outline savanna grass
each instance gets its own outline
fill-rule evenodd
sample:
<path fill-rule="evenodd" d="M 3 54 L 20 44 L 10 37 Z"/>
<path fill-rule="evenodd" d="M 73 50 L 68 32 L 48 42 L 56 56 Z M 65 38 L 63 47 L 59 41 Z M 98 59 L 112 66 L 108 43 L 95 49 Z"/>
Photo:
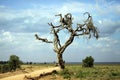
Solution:
<path fill-rule="evenodd" d="M 69 80 L 120 80 L 120 65 L 96 65 L 92 68 L 83 68 L 82 65 L 67 65 L 65 71 L 63 71 L 61 72 L 64 79 L 65 78 Z"/>

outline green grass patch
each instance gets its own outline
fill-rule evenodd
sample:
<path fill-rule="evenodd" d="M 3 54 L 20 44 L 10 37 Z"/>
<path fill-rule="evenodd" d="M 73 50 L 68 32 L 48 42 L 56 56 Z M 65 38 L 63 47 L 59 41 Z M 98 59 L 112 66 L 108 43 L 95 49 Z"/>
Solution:
<path fill-rule="evenodd" d="M 76 79 L 81 80 L 119 80 L 120 78 L 120 65 L 94 65 L 94 67 L 92 68 L 83 68 L 82 65 L 67 65 L 65 70 L 64 70 L 61 72 L 60 73 L 61 76 L 63 76 L 63 78 L 70 80 L 71 78 L 71 80 L 75 79 L 76 80 Z"/>
<path fill-rule="evenodd" d="M 71 72 L 69 71 L 71 70 L 65 69 L 60 72 L 58 73 L 62 76 L 63 76 L 64 79 L 66 79 L 70 80 L 73 73 Z"/>

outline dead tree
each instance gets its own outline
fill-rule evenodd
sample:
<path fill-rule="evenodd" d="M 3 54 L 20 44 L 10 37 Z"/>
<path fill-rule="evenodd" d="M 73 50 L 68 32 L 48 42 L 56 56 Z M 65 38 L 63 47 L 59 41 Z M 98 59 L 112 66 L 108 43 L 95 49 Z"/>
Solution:
<path fill-rule="evenodd" d="M 92 16 L 87 12 L 83 14 L 88 14 L 88 18 L 87 19 L 84 23 L 85 24 L 82 24 L 78 23 L 76 28 L 74 29 L 72 26 L 72 19 L 73 21 L 72 14 L 70 13 L 68 13 L 62 17 L 62 14 L 59 14 L 55 16 L 60 16 L 60 25 L 58 25 L 56 26 L 51 23 L 47 23 L 49 24 L 50 27 L 51 25 L 51 33 L 53 34 L 54 38 L 52 41 L 47 40 L 49 39 L 39 37 L 37 36 L 39 35 L 35 34 L 36 39 L 40 40 L 44 42 L 53 44 L 54 48 L 54 52 L 57 54 L 58 62 L 59 65 L 62 70 L 63 68 L 64 70 L 65 66 L 63 59 L 63 53 L 67 47 L 71 44 L 76 36 L 81 36 L 86 35 L 90 36 L 88 37 L 91 38 L 91 33 L 93 33 L 93 38 L 94 36 L 97 40 L 99 36 L 98 33 L 98 32 L 93 24 L 92 20 Z M 65 29 L 69 32 L 70 36 L 69 36 L 67 41 L 66 39 L 66 41 L 62 46 L 61 44 L 58 33 L 62 30 Z"/>

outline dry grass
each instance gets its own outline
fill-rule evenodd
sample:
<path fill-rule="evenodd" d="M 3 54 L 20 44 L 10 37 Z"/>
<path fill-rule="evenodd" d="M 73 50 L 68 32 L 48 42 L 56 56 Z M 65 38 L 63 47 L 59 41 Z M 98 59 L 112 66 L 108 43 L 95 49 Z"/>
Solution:
<path fill-rule="evenodd" d="M 16 71 L 12 72 L 0 73 L 0 79 L 3 78 L 16 75 L 20 74 L 24 74 L 29 73 L 35 71 L 44 69 L 54 67 L 51 65 L 23 65 L 22 64 L 21 69 L 17 69 Z"/>
<path fill-rule="evenodd" d="M 69 72 L 65 72 L 61 74 L 61 72 L 57 73 L 59 74 L 54 74 L 42 77 L 43 78 L 39 78 L 39 80 L 120 80 L 120 64 L 118 65 L 95 65 L 94 68 L 82 68 L 82 66 L 80 65 L 67 65 L 66 68 L 68 71 Z M 27 72 L 31 72 L 39 70 L 48 68 L 49 67 L 54 67 L 51 65 L 32 65 L 32 68 L 31 65 L 24 65 L 21 67 L 27 71 Z M 3 73 L 5 74 L 0 74 L 0 78 L 1 78 L 14 75 L 17 74 L 15 75 L 22 74 L 26 74 L 20 70 L 18 70 L 14 72 Z M 21 79 L 19 80 L 24 80 L 22 79 Z M 67 74 L 70 73 L 69 75 Z"/>

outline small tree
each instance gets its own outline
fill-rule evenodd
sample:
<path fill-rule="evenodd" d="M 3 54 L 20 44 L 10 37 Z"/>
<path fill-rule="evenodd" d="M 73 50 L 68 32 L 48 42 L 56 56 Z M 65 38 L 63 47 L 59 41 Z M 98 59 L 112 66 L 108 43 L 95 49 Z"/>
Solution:
<path fill-rule="evenodd" d="M 10 70 L 16 70 L 16 68 L 20 68 L 20 65 L 21 61 L 20 61 L 18 56 L 14 55 L 11 55 L 9 61 Z"/>
<path fill-rule="evenodd" d="M 86 58 L 81 61 L 83 62 L 82 65 L 84 67 L 93 67 L 94 64 L 94 60 L 92 56 L 87 56 Z"/>
<path fill-rule="evenodd" d="M 89 35 L 89 38 L 91 38 L 91 33 L 93 33 L 93 35 L 97 40 L 99 36 L 98 33 L 97 28 L 93 25 L 92 16 L 87 12 L 85 12 L 84 15 L 87 14 L 88 14 L 88 18 L 84 22 L 83 24 L 78 23 L 76 26 L 77 27 L 74 27 L 72 26 L 73 22 L 73 18 L 71 13 L 67 13 L 63 18 L 62 14 L 55 15 L 55 16 L 59 16 L 60 18 L 59 23 L 60 21 L 60 24 L 56 26 L 51 23 L 53 22 L 49 23 L 48 23 L 50 27 L 51 25 L 51 33 L 52 33 L 54 38 L 53 39 L 52 41 L 48 40 L 49 39 L 39 37 L 36 33 L 35 35 L 36 39 L 41 40 L 43 42 L 49 43 L 53 44 L 54 48 L 54 52 L 57 53 L 58 63 L 61 69 L 64 69 L 65 67 L 63 57 L 63 53 L 68 46 L 74 41 L 74 38 L 78 36 Z M 59 37 L 59 32 L 60 34 L 61 30 L 66 30 L 68 31 L 70 35 L 69 35 L 67 40 L 65 41 L 63 45 L 62 46 L 61 41 Z"/>

